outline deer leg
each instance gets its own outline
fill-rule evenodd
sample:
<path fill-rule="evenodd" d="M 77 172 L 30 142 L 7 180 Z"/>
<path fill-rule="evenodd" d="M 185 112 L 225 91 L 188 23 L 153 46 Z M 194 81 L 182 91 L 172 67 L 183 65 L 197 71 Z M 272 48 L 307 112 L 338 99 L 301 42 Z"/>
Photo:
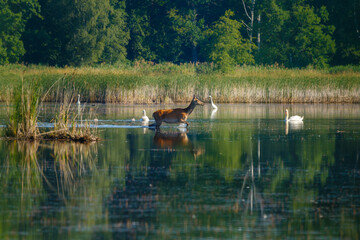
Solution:
<path fill-rule="evenodd" d="M 159 129 L 162 123 L 162 121 L 156 121 L 156 129 Z"/>
<path fill-rule="evenodd" d="M 186 120 L 186 118 L 183 118 L 178 121 L 181 123 L 185 123 L 186 125 L 186 127 L 190 125 L 189 124 Z"/>
<path fill-rule="evenodd" d="M 155 120 L 155 124 L 156 130 L 159 130 L 161 123 L 162 125 L 162 120 L 161 119 L 156 112 L 152 114 L 154 115 L 153 116 Z"/>

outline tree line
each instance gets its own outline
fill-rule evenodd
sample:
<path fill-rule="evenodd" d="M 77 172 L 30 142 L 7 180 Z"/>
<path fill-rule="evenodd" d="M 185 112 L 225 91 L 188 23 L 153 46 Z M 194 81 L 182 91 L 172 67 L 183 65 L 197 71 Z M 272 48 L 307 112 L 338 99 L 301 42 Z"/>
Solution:
<path fill-rule="evenodd" d="M 78 0 L 0 0 L 0 64 L 25 62 L 23 63 L 63 66 L 67 65 L 78 66 L 101 63 L 114 64 L 140 60 L 150 61 L 158 63 L 165 62 L 181 63 L 188 62 L 211 62 L 225 70 L 235 65 L 250 64 L 278 64 L 287 67 L 325 67 L 329 65 L 360 64 L 360 1 L 356 0 L 240 0 Z"/>

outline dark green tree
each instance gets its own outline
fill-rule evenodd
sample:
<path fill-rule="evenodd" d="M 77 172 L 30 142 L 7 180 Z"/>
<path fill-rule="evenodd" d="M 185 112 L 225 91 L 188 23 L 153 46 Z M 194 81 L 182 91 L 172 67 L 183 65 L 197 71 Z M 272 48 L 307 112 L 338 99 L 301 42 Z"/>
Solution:
<path fill-rule="evenodd" d="M 334 26 L 327 26 L 323 24 L 328 20 L 328 14 L 325 7 L 321 8 L 318 14 L 316 14 L 314 8 L 307 5 L 305 6 L 293 6 L 291 22 L 288 23 L 288 28 L 292 27 L 288 38 L 291 45 L 289 49 L 290 66 L 295 66 L 302 67 L 310 65 L 314 65 L 316 67 L 326 67 L 332 56 L 335 52 L 335 43 L 331 36 L 334 30 Z"/>
<path fill-rule="evenodd" d="M 130 35 L 127 26 L 127 15 L 125 11 L 125 2 L 116 0 L 110 0 L 110 9 L 108 17 L 109 17 L 109 21 L 106 27 L 105 43 L 104 48 L 100 60 L 106 62 L 110 63 L 115 63 L 120 61 L 122 62 L 126 61 L 127 52 L 126 47 L 129 41 Z"/>
<path fill-rule="evenodd" d="M 261 48 L 259 50 L 256 54 L 257 63 L 266 64 L 270 64 L 279 63 L 283 64 L 288 63 L 288 54 L 286 53 L 289 46 L 288 40 L 284 34 L 288 30 L 285 26 L 286 22 L 288 22 L 290 17 L 290 12 L 285 10 L 278 4 L 276 0 L 270 0 L 268 1 L 264 0 L 261 6 L 261 24 L 259 28 L 261 29 L 261 40 L 260 44 Z"/>
<path fill-rule="evenodd" d="M 178 63 L 183 62 L 196 61 L 198 53 L 200 39 L 203 34 L 203 29 L 207 26 L 201 26 L 207 24 L 203 19 L 208 18 L 209 23 L 214 19 L 218 19 L 217 14 L 221 17 L 219 7 L 224 4 L 213 0 L 197 0 L 191 1 L 171 0 L 132 0 L 127 2 L 127 12 L 129 15 L 130 41 L 127 49 L 130 60 L 141 59 L 149 60 L 158 62 L 169 61 Z"/>
<path fill-rule="evenodd" d="M 337 65 L 350 64 L 360 64 L 360 1 L 356 0 L 344 0 L 340 1 L 334 0 L 322 0 L 321 4 L 325 5 L 329 13 L 329 24 L 335 26 L 334 37 L 335 42 L 336 40 L 336 52 L 334 57 L 332 63 Z"/>
<path fill-rule="evenodd" d="M 14 63 L 18 62 L 25 53 L 25 51 L 22 39 L 22 35 L 25 30 L 25 25 L 29 18 L 33 15 L 37 15 L 39 11 L 39 5 L 37 0 L 2 0 L 0 3 L 0 64 L 10 63 Z"/>
<path fill-rule="evenodd" d="M 199 42 L 203 39 L 203 32 L 205 27 L 204 24 L 204 19 L 197 20 L 197 14 L 195 9 L 191 9 L 185 16 L 180 15 L 176 9 L 172 9 L 169 13 L 169 17 L 172 21 L 173 26 L 173 30 L 179 35 L 179 39 L 181 39 L 184 46 L 192 49 L 192 62 L 197 62 L 197 46 Z"/>
<path fill-rule="evenodd" d="M 144 59 L 148 61 L 154 61 L 157 57 L 155 53 L 151 47 L 152 46 L 151 42 L 151 38 L 154 34 L 154 30 L 150 27 L 149 16 L 146 14 L 140 13 L 143 11 L 132 10 L 129 16 L 129 20 L 130 38 L 129 43 L 127 47 L 127 52 L 128 50 L 130 60 L 137 60 Z"/>
<path fill-rule="evenodd" d="M 243 38 L 240 32 L 242 25 L 241 23 L 230 18 L 235 14 L 229 9 L 219 20 L 215 22 L 211 28 L 206 31 L 207 41 L 207 45 L 204 49 L 207 56 L 207 60 L 215 63 L 221 71 L 225 72 L 230 70 L 236 65 L 241 64 L 245 64 L 254 63 L 254 58 L 252 54 L 251 55 L 251 50 L 255 48 L 255 45 L 250 43 L 249 40 Z"/>
<path fill-rule="evenodd" d="M 345 0 L 340 2 L 335 0 L 230 0 L 226 1 L 208 0 L 108 0 L 101 2 L 94 0 L 2 0 L 0 4 L 0 64 L 17 62 L 21 61 L 54 65 L 78 65 L 95 64 L 100 62 L 113 63 L 121 61 L 142 59 L 157 62 L 169 61 L 177 63 L 193 61 L 216 61 L 232 65 L 247 62 L 235 58 L 234 50 L 227 50 L 231 44 L 228 36 L 235 36 L 233 31 L 214 32 L 214 26 L 219 24 L 224 12 L 229 8 L 236 14 L 227 20 L 236 19 L 240 26 L 241 46 L 251 43 L 257 44 L 257 51 L 252 51 L 253 45 L 249 45 L 247 53 L 254 55 L 257 64 L 272 64 L 277 63 L 289 67 L 305 67 L 310 65 L 320 67 L 330 64 L 360 64 L 360 1 Z M 206 30 L 211 26 L 212 30 Z M 225 52 L 220 51 L 223 47 Z"/>
<path fill-rule="evenodd" d="M 272 64 L 276 63 L 290 67 L 304 67 L 311 65 L 318 67 L 322 67 L 327 66 L 331 58 L 335 51 L 335 43 L 331 36 L 335 27 L 326 24 L 328 20 L 328 14 L 325 7 L 315 8 L 306 4 L 301 0 L 289 3 L 278 0 L 270 0 L 268 1 L 263 1 L 261 13 L 262 17 L 261 24 L 261 48 L 257 54 L 257 62 L 264 64 Z"/>
<path fill-rule="evenodd" d="M 63 0 L 40 0 L 42 18 L 34 18 L 28 26 L 28 30 L 25 37 L 26 41 L 26 48 L 29 52 L 26 56 L 26 61 L 33 62 L 44 63 L 54 65 L 73 65 L 77 66 L 90 64 L 100 62 L 114 62 L 125 59 L 126 55 L 126 46 L 129 38 L 126 26 L 126 18 L 124 1 L 112 1 L 108 0 L 100 2 L 95 0 L 81 0 L 77 1 Z M 31 40 L 36 39 L 37 41 Z"/>
<path fill-rule="evenodd" d="M 130 41 L 128 47 L 128 51 L 130 60 L 145 59 L 143 60 L 160 62 L 163 61 L 173 61 L 176 57 L 176 53 L 174 53 L 174 44 L 173 32 L 170 28 L 169 19 L 166 17 L 168 12 L 172 5 L 171 0 L 132 0 L 127 2 L 127 10 L 129 17 Z"/>
<path fill-rule="evenodd" d="M 73 30 L 71 22 L 65 17 L 67 14 L 68 8 L 73 6 L 70 0 L 60 0 L 56 1 L 52 0 L 39 0 L 41 7 L 41 11 L 40 13 L 41 17 L 37 16 L 32 17 L 28 22 L 23 38 L 26 51 L 26 53 L 24 57 L 26 62 L 56 65 L 63 65 L 68 64 L 67 60 L 68 58 L 65 47 L 67 42 L 69 41 L 69 35 Z"/>
<path fill-rule="evenodd" d="M 67 60 L 70 65 L 84 65 L 96 62 L 98 61 L 104 49 L 109 22 L 108 16 L 110 11 L 110 6 L 109 1 L 104 1 L 100 2 L 95 0 L 80 0 L 69 3 L 68 10 L 64 17 L 67 18 L 68 24 L 71 24 L 68 35 L 68 42 L 65 42 L 65 50 L 67 54 Z"/>

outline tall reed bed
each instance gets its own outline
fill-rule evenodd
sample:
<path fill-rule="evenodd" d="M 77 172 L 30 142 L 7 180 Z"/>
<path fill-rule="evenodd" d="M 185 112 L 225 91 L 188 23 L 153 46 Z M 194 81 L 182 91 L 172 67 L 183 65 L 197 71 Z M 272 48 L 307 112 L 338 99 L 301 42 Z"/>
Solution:
<path fill-rule="evenodd" d="M 37 126 L 38 112 L 39 105 L 40 101 L 40 89 L 38 85 L 33 83 L 25 82 L 23 78 L 21 80 L 21 85 L 15 87 L 13 98 L 14 107 L 13 111 L 10 115 L 10 120 L 6 132 L 7 136 L 14 137 L 22 139 L 36 139 L 39 134 L 39 130 Z"/>
<path fill-rule="evenodd" d="M 157 64 L 146 62 L 137 62 L 132 65 L 120 66 L 106 66 L 74 68 L 57 68 L 53 67 L 8 65 L 0 67 L 0 82 L 5 86 L 0 92 L 0 100 L 6 99 L 12 94 L 15 83 L 20 81 L 20 75 L 23 74 L 26 82 L 34 78 L 39 79 L 40 85 L 44 88 L 48 88 L 58 79 L 64 76 L 73 76 L 66 79 L 72 81 L 84 101 L 88 102 L 119 103 L 161 103 L 188 102 L 194 94 L 204 99 L 211 94 L 217 102 L 234 103 L 245 102 L 254 103 L 360 103 L 360 67 L 355 66 L 330 68 L 326 70 L 304 69 L 287 69 L 276 66 L 243 66 L 228 74 L 223 74 L 216 72 L 211 64 L 187 64 L 177 65 L 169 63 Z M 44 100 L 54 102 L 57 95 L 56 91 L 50 91 Z"/>
<path fill-rule="evenodd" d="M 40 139 L 57 140 L 65 140 L 85 142 L 90 141 L 95 141 L 99 139 L 94 133 L 96 129 L 91 129 L 89 121 L 83 121 L 82 117 L 83 109 L 80 105 L 74 107 L 74 99 L 77 92 L 76 88 L 70 77 L 65 75 L 46 88 L 40 85 L 38 80 L 26 81 L 22 78 L 21 84 L 15 88 L 11 98 L 8 103 L 14 105 L 9 114 L 9 122 L 6 131 L 6 136 L 15 139 L 36 140 Z M 58 110 L 53 120 L 54 124 L 53 129 L 40 131 L 38 124 L 38 116 L 41 109 L 41 104 L 47 97 L 50 93 L 55 94 L 54 100 L 58 103 Z M 42 89 L 47 89 L 46 91 Z"/>

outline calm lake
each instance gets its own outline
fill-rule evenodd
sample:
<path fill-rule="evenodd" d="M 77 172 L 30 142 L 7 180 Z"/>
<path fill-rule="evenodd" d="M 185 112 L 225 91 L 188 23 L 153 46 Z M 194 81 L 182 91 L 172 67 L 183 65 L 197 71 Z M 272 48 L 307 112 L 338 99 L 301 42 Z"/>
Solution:
<path fill-rule="evenodd" d="M 59 142 L 40 142 L 0 141 L 0 239 L 151 239 L 181 239 L 185 238 L 206 239 L 282 239 L 286 238 L 333 239 L 360 239 L 360 105 L 324 105 L 238 104 L 219 104 L 219 108 L 215 113 L 207 103 L 204 107 L 198 106 L 189 118 L 190 126 L 185 130 L 174 125 L 162 125 L 160 133 L 143 127 L 140 120 L 143 108 L 151 120 L 152 112 L 160 108 L 171 108 L 175 106 L 143 105 L 87 105 L 84 111 L 89 118 L 98 118 L 97 131 L 103 141 L 90 144 Z M 47 126 L 55 111 L 54 105 L 45 105 L 40 117 L 43 126 Z M 286 124 L 284 120 L 286 107 L 292 115 L 304 115 L 304 124 Z M 0 125 L 6 124 L 6 106 L 0 105 Z M 186 107 L 185 103 L 176 107 Z"/>

